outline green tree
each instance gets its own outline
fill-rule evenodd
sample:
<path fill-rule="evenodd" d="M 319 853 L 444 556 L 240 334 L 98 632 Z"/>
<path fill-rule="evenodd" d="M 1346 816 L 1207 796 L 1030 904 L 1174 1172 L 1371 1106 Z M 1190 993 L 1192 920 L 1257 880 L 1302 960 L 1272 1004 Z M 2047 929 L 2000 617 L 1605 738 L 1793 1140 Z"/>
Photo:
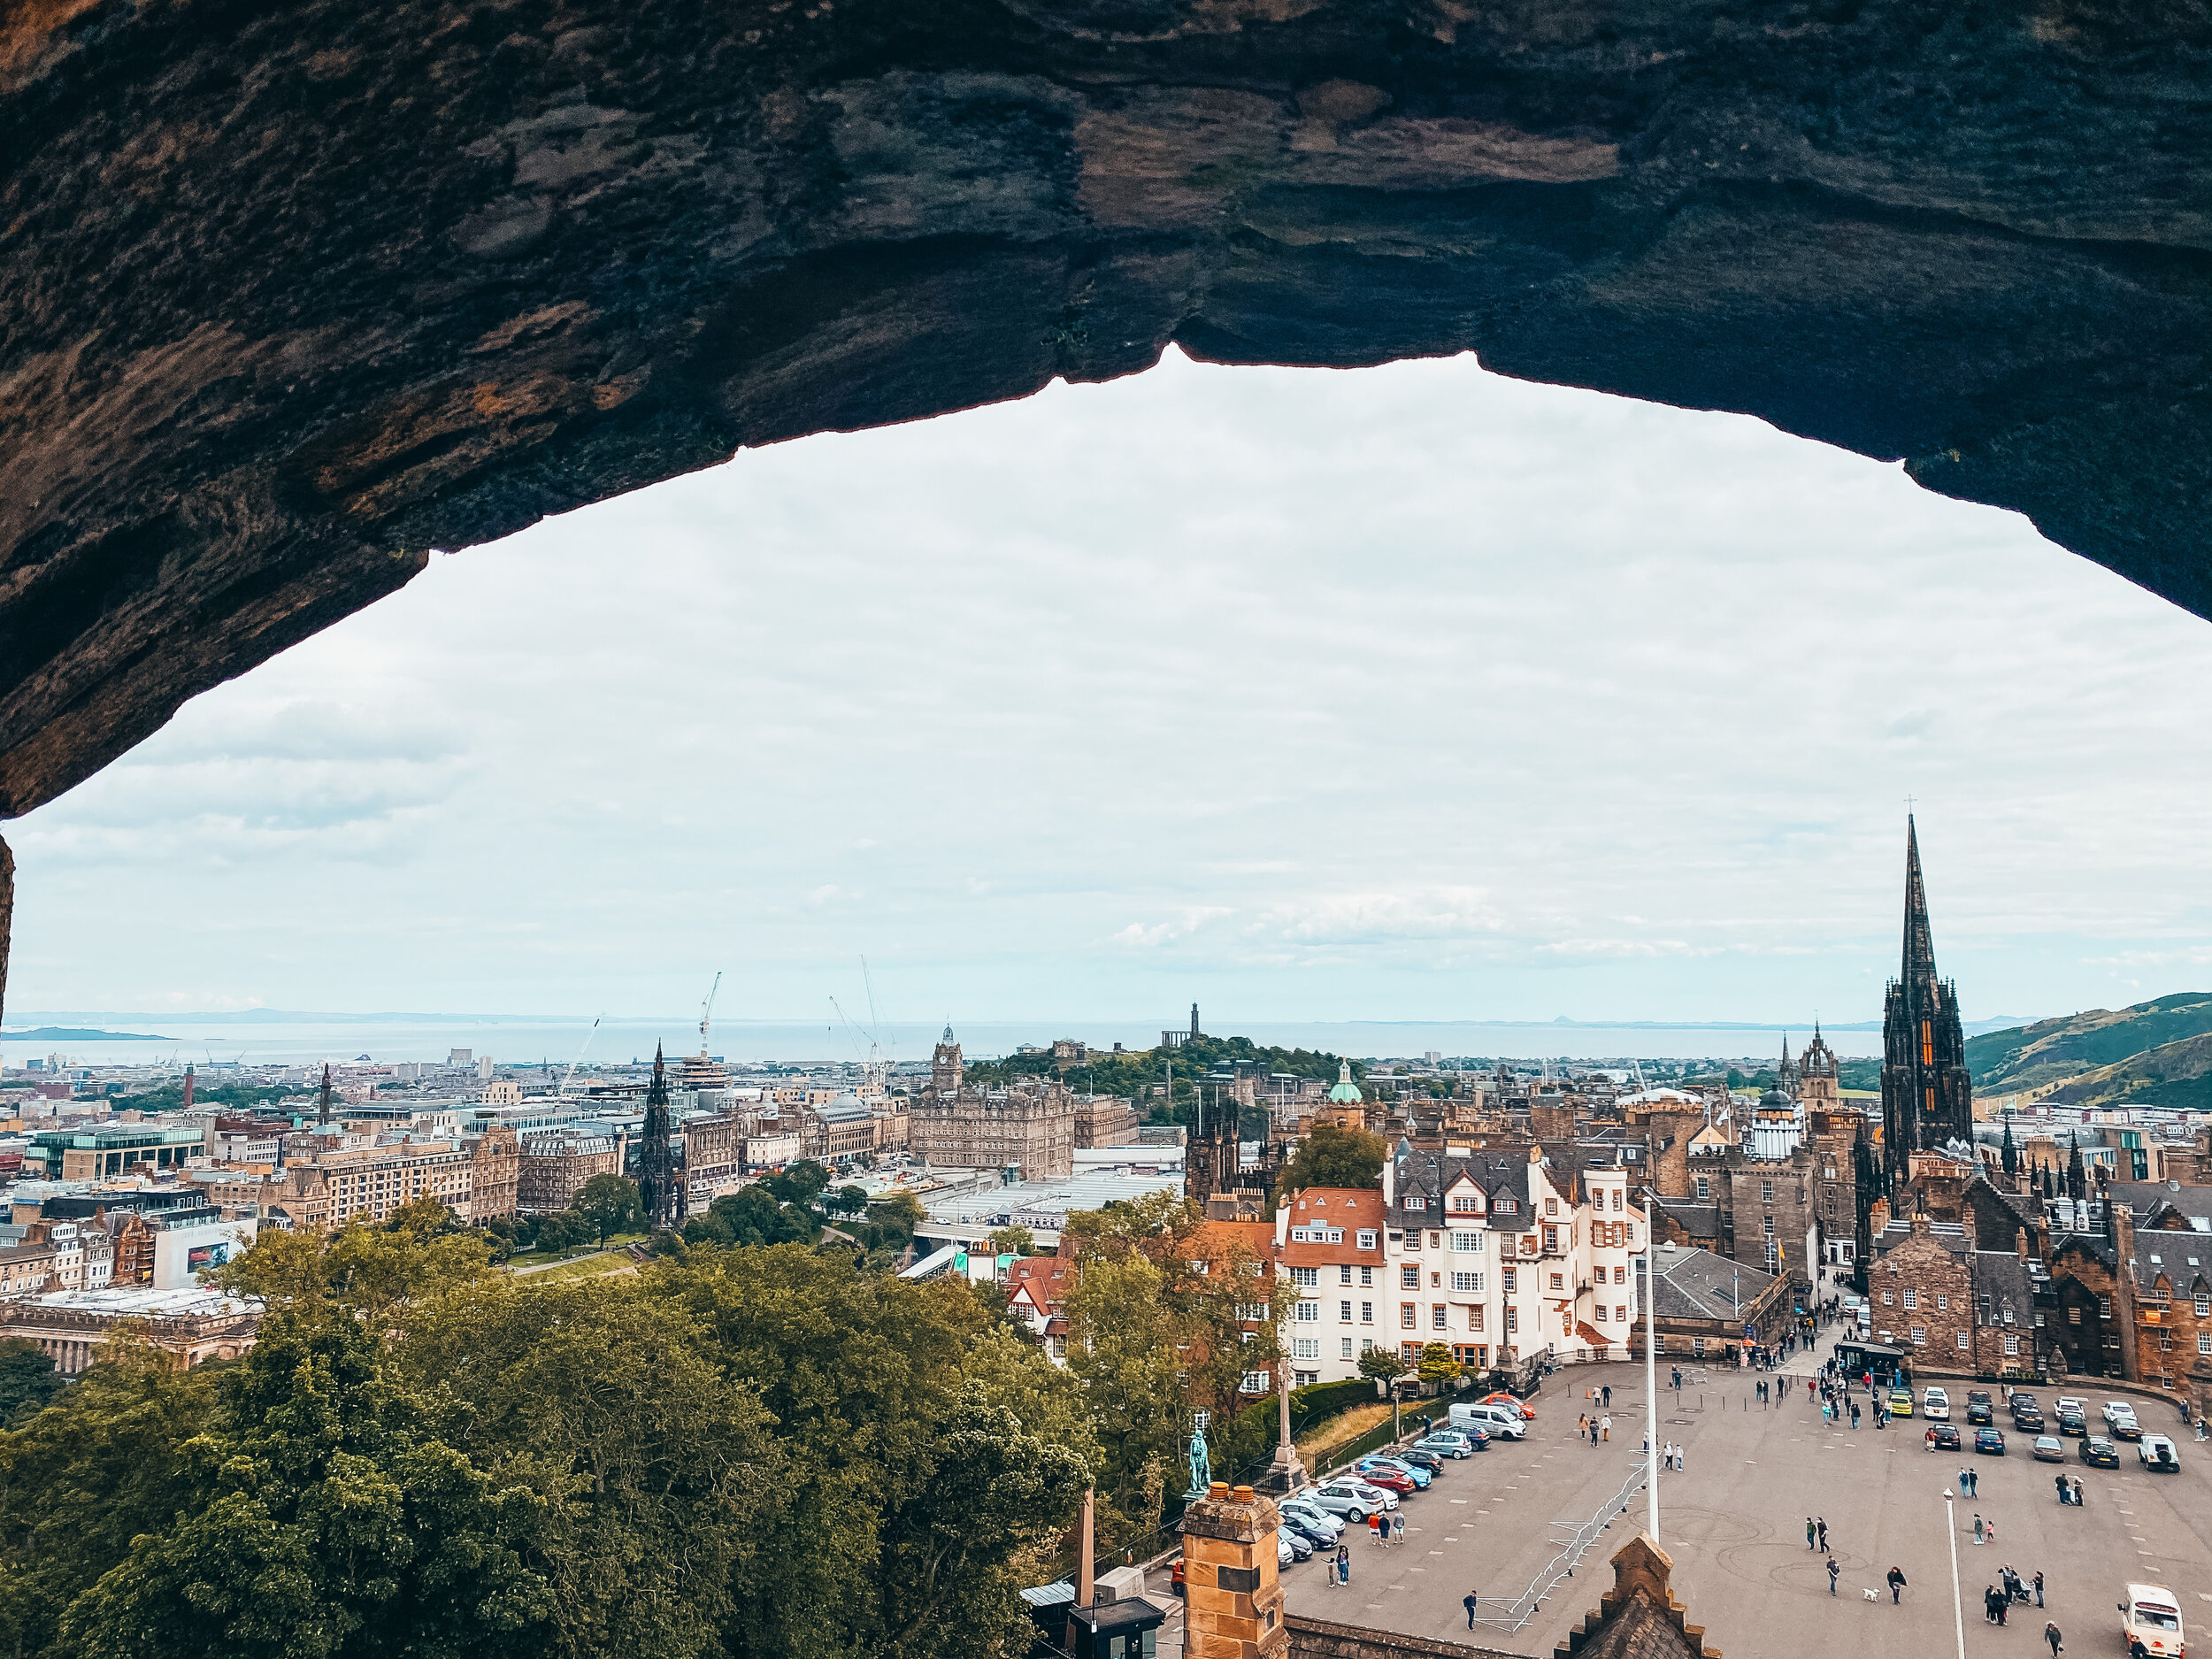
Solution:
<path fill-rule="evenodd" d="M 419 1302 L 490 1275 L 493 1241 L 477 1230 L 426 1233 L 410 1227 L 396 1231 L 375 1230 L 356 1224 L 330 1237 L 303 1232 L 263 1230 L 252 1248 L 213 1273 L 214 1283 L 235 1294 L 262 1298 L 276 1309 L 297 1310 L 311 1315 L 330 1305 L 354 1313 L 376 1330 L 395 1329 Z"/>
<path fill-rule="evenodd" d="M 790 1203 L 779 1203 L 764 1184 L 755 1184 L 713 1200 L 707 1211 L 687 1222 L 682 1233 L 686 1242 L 757 1247 L 783 1243 L 810 1243 L 819 1235 L 820 1220 L 811 1210 Z"/>
<path fill-rule="evenodd" d="M 1396 1348 L 1377 1344 L 1368 1348 L 1360 1356 L 1356 1368 L 1363 1376 L 1386 1383 L 1394 1382 L 1414 1370 Z"/>
<path fill-rule="evenodd" d="M 1033 1234 L 1026 1226 L 1010 1225 L 990 1232 L 988 1240 L 995 1253 L 1026 1256 L 1033 1252 L 1035 1246 Z"/>
<path fill-rule="evenodd" d="M 1461 1364 L 1454 1357 L 1448 1346 L 1434 1341 L 1423 1346 L 1417 1364 L 1417 1376 L 1423 1384 L 1436 1384 L 1452 1379 L 1461 1372 Z"/>
<path fill-rule="evenodd" d="M 134 1538 L 167 1528 L 191 1500 L 182 1453 L 208 1423 L 215 1404 L 214 1372 L 178 1371 L 173 1356 L 123 1329 L 104 1344 L 100 1358 L 49 1407 L 0 1439 L 0 1643 L 17 1655 L 45 1654 L 58 1643 L 60 1614 L 77 1594 L 129 1556 Z"/>
<path fill-rule="evenodd" d="M 24 1338 L 0 1339 L 0 1424 L 10 1424 L 46 1406 L 64 1386 L 52 1358 L 35 1343 Z"/>
<path fill-rule="evenodd" d="M 399 1393 L 379 1363 L 379 1339 L 349 1313 L 331 1309 L 315 1319 L 281 1312 L 266 1320 L 247 1362 L 224 1379 L 221 1426 L 185 1448 L 191 1494 L 184 1514 L 168 1526 L 134 1540 L 129 1557 L 74 1598 L 62 1618 L 62 1641 L 87 1659 L 397 1659 L 397 1655 L 520 1655 L 541 1652 L 553 1605 L 547 1583 L 521 1559 L 542 1517 L 542 1502 L 524 1488 L 499 1489 L 459 1451 L 421 1432 L 414 1402 Z"/>
<path fill-rule="evenodd" d="M 616 1173 L 601 1173 L 588 1179 L 572 1200 L 570 1209 L 590 1230 L 601 1246 L 615 1233 L 636 1230 L 644 1224 L 638 1184 Z"/>
<path fill-rule="evenodd" d="M 830 1173 L 823 1165 L 814 1160 L 800 1159 L 789 1164 L 781 1171 L 769 1175 L 759 1183 L 780 1202 L 809 1205 L 829 1186 Z"/>
<path fill-rule="evenodd" d="M 845 1185 L 825 1194 L 822 1200 L 822 1206 L 830 1215 L 858 1216 L 867 1209 L 869 1200 L 864 1189 L 854 1185 Z"/>
<path fill-rule="evenodd" d="M 1314 1187 L 1378 1188 L 1387 1148 L 1381 1136 L 1323 1123 L 1316 1125 L 1301 1143 L 1281 1177 L 1280 1189 L 1285 1194 Z"/>

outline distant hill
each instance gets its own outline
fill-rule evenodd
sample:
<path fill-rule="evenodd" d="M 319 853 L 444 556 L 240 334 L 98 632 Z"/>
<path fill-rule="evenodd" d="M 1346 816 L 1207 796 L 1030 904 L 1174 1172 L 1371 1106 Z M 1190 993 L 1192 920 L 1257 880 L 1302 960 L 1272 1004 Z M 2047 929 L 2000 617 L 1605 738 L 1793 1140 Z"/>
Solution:
<path fill-rule="evenodd" d="M 2082 1107 L 2126 1106 L 2165 1110 L 2212 1110 L 2212 1033 L 2206 1033 L 2162 1045 L 2115 1064 L 2073 1076 L 2045 1098 L 2052 1104 Z"/>
<path fill-rule="evenodd" d="M 0 1031 L 0 1039 L 11 1042 L 89 1041 L 175 1041 L 180 1040 L 156 1034 L 108 1031 L 90 1028 L 40 1026 L 21 1031 Z"/>
<path fill-rule="evenodd" d="M 1978 1093 L 2033 1089 L 2062 1080 L 2101 1092 L 2120 1087 L 2123 1076 L 2134 1079 L 2127 1087 L 2164 1091 L 2203 1076 L 2212 1066 L 2212 1044 L 2194 1044 L 2212 1031 L 2212 992 L 2172 994 L 2118 1010 L 2097 1010 L 1970 1037 L 1965 1046 L 1966 1063 Z M 2156 1103 L 2138 1094 L 2098 1094 L 2101 1102 Z"/>

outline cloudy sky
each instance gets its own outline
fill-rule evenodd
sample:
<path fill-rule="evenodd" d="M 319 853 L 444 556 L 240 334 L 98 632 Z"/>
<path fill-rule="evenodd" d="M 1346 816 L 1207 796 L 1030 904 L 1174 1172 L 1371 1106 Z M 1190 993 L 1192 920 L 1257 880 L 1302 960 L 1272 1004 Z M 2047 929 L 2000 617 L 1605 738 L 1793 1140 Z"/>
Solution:
<path fill-rule="evenodd" d="M 1217 1031 L 1247 1018 L 1872 1018 L 1897 956 L 1905 797 L 1916 796 L 1939 956 L 1970 1018 L 2062 1012 L 2212 983 L 2210 626 L 2041 541 L 2022 518 L 1925 495 L 1899 471 L 1724 415 L 1692 413 L 1488 376 L 1470 357 L 1350 373 L 1210 368 L 1172 356 L 1152 373 L 905 427 L 785 445 L 443 558 L 403 592 L 197 703 L 120 764 L 8 830 L 22 864 L 11 1010 L 270 1008 L 660 1014 L 691 1008 L 720 968 L 722 1015 L 812 1018 L 833 993 L 853 1004 L 865 954 L 887 1017 L 1133 1018 L 1163 1025 L 1195 997 Z"/>

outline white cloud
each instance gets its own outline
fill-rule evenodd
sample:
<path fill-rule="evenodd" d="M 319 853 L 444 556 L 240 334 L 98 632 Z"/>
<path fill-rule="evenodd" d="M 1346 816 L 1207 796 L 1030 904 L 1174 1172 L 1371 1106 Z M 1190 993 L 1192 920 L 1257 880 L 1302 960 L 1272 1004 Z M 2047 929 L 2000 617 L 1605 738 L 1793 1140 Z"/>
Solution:
<path fill-rule="evenodd" d="M 1463 357 L 1354 373 L 1213 369 L 1171 358 L 1151 374 L 924 424 L 780 446 L 446 559 L 403 592 L 195 704 L 119 765 L 8 831 L 21 859 L 14 1007 L 157 1007 L 173 995 L 288 1007 L 684 1010 L 720 967 L 732 1017 L 812 1014 L 869 959 L 887 1010 L 1140 1016 L 1203 998 L 1211 1018 L 1868 1018 L 1896 951 L 1904 796 L 1917 796 L 1940 956 L 1972 1015 L 2071 1009 L 2113 995 L 2113 968 L 2138 958 L 2173 989 L 2212 966 L 2212 844 L 2200 833 L 2212 632 L 2159 600 L 2041 541 L 2021 518 L 1919 492 L 1899 470 L 1786 437 L 1746 418 L 1692 413 L 1486 376 Z"/>

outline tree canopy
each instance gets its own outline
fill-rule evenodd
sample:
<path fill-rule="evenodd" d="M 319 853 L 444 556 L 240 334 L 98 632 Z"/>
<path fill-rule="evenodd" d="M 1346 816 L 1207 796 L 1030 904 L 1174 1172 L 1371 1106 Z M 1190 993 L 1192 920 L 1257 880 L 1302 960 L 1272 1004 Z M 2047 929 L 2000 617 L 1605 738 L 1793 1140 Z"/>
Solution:
<path fill-rule="evenodd" d="M 603 1246 L 607 1239 L 617 1233 L 635 1231 L 644 1225 L 638 1183 L 618 1174 L 603 1173 L 589 1177 L 569 1203 L 571 1210 L 592 1228 L 597 1242 Z"/>
<path fill-rule="evenodd" d="M 1279 1189 L 1285 1194 L 1311 1187 L 1379 1188 L 1382 1166 L 1389 1151 L 1381 1136 L 1322 1123 L 1314 1126 L 1299 1146 L 1283 1172 Z"/>

